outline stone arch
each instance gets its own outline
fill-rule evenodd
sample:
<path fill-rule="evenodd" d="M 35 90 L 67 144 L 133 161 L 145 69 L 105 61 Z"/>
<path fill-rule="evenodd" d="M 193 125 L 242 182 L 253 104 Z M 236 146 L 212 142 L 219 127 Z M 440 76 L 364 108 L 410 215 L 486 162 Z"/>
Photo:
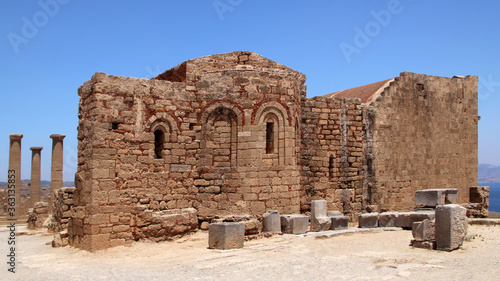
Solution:
<path fill-rule="evenodd" d="M 201 116 L 202 125 L 202 133 L 201 148 L 208 152 L 203 154 L 205 166 L 211 166 L 212 172 L 219 173 L 231 172 L 237 165 L 238 129 L 241 126 L 243 119 L 241 112 L 237 106 L 227 102 L 218 102 L 208 107 Z"/>
<path fill-rule="evenodd" d="M 150 126 L 150 131 L 153 135 L 154 143 L 153 157 L 157 159 L 162 159 L 169 154 L 171 148 L 171 144 L 177 142 L 177 130 L 173 129 L 174 128 L 168 120 L 162 119 L 156 119 Z"/>
<path fill-rule="evenodd" d="M 232 111 L 235 115 L 236 116 L 237 126 L 240 127 L 244 125 L 245 123 L 245 118 L 243 112 L 243 110 L 236 104 L 232 102 L 228 101 L 217 101 L 210 104 L 204 108 L 202 113 L 200 116 L 199 120 L 203 121 L 205 124 L 208 119 L 209 115 L 213 113 L 217 108 L 225 108 Z"/>
<path fill-rule="evenodd" d="M 275 101 L 268 101 L 270 102 L 263 103 L 258 109 L 254 111 L 252 115 L 254 116 L 253 121 L 254 119 L 253 124 L 258 123 L 256 124 L 261 124 L 263 116 L 270 112 L 274 112 L 281 120 L 284 127 L 289 125 L 289 119 L 288 110 L 282 105 L 279 102 Z"/>
<path fill-rule="evenodd" d="M 262 126 L 264 146 L 263 157 L 270 165 L 274 165 L 273 159 L 276 158 L 279 162 L 275 164 L 284 165 L 285 163 L 285 153 L 288 142 L 286 132 L 286 128 L 290 126 L 289 117 L 285 108 L 279 103 L 275 101 L 271 101 L 261 105 L 255 112 L 255 117 L 254 122 L 258 126 Z"/>
<path fill-rule="evenodd" d="M 150 128 L 150 132 L 154 132 L 154 130 L 158 129 L 158 126 L 162 126 L 165 131 L 163 132 L 169 132 L 170 134 L 170 141 L 175 142 L 177 142 L 177 140 L 180 130 L 179 124 L 176 118 L 173 117 L 169 114 L 165 112 L 160 112 L 155 115 L 151 116 L 146 124 L 146 128 Z"/>

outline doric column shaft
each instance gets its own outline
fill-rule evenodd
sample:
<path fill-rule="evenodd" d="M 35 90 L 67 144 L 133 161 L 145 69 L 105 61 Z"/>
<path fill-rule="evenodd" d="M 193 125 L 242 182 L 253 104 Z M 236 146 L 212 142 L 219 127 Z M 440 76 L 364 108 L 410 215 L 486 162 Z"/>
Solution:
<path fill-rule="evenodd" d="M 15 218 L 19 218 L 21 214 L 21 151 L 21 140 L 23 136 L 22 134 L 11 134 L 10 137 L 9 162 L 8 179 L 8 198 L 10 199 L 12 194 L 11 190 L 14 190 L 15 194 L 14 196 L 15 200 L 15 206 L 14 204 L 15 212 Z M 9 208 L 12 207 L 9 203 L 13 201 L 8 200 Z M 11 217 L 9 214 L 12 212 L 8 212 L 8 216 Z M 12 185 L 15 188 L 11 189 Z"/>
<path fill-rule="evenodd" d="M 49 137 L 53 139 L 52 151 L 51 174 L 50 200 L 50 212 L 53 213 L 54 198 L 54 194 L 58 189 L 62 188 L 63 182 L 63 140 L 65 137 L 65 135 L 57 134 L 53 134 Z"/>
<path fill-rule="evenodd" d="M 31 147 L 32 153 L 31 177 L 31 183 L 30 196 L 31 206 L 34 207 L 35 203 L 40 202 L 41 196 L 40 197 L 41 188 L 40 184 L 41 180 L 41 151 L 44 147 Z"/>

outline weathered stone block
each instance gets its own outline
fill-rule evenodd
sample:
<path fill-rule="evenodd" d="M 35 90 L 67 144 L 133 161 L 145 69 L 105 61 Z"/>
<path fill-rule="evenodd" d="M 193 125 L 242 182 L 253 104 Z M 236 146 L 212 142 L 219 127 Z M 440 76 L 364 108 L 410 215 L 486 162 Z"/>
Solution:
<path fill-rule="evenodd" d="M 415 192 L 415 202 L 416 206 L 423 207 L 435 207 L 438 205 L 451 204 L 455 204 L 458 196 L 458 189 L 429 189 L 425 190 L 419 190 Z"/>
<path fill-rule="evenodd" d="M 445 199 L 445 204 L 455 204 L 457 203 L 458 195 L 458 189 L 446 189 L 445 194 L 446 192 Z"/>
<path fill-rule="evenodd" d="M 395 227 L 396 225 L 396 220 L 398 216 L 398 212 L 384 212 L 379 214 L 378 225 L 380 227 Z"/>
<path fill-rule="evenodd" d="M 362 228 L 374 228 L 378 227 L 378 219 L 379 213 L 366 213 L 364 214 L 360 214 L 359 217 L 359 227 Z"/>
<path fill-rule="evenodd" d="M 346 229 L 348 228 L 349 218 L 348 216 L 332 216 L 331 219 L 331 230 L 339 230 Z"/>
<path fill-rule="evenodd" d="M 171 172 L 190 172 L 192 169 L 191 165 L 186 165 L 174 164 L 172 165 L 171 166 Z"/>
<path fill-rule="evenodd" d="M 405 229 L 411 229 L 411 222 L 410 218 L 411 212 L 400 212 L 396 218 L 396 227 L 401 227 Z"/>
<path fill-rule="evenodd" d="M 309 219 L 307 216 L 303 215 L 294 214 L 292 215 L 281 215 L 281 230 L 283 233 L 292 234 L 302 234 L 307 232 L 308 231 Z"/>
<path fill-rule="evenodd" d="M 313 200 L 311 203 L 311 231 L 322 231 L 329 230 L 331 226 L 331 220 L 327 215 L 327 201 L 325 200 Z"/>
<path fill-rule="evenodd" d="M 328 217 L 340 216 L 344 216 L 343 215 L 341 212 L 337 211 L 328 211 L 327 214 Z"/>
<path fill-rule="evenodd" d="M 281 233 L 281 220 L 280 216 L 279 211 L 275 210 L 271 210 L 264 214 L 263 215 L 263 232 L 277 233 Z"/>
<path fill-rule="evenodd" d="M 452 204 L 444 205 L 437 206 L 436 210 L 435 233 L 436 246 L 438 250 L 443 250 L 450 251 L 459 248 L 462 244 L 467 231 L 467 224 L 466 209 L 460 205 Z"/>
<path fill-rule="evenodd" d="M 414 222 L 412 225 L 412 234 L 415 240 L 418 241 L 433 241 L 435 236 L 434 234 L 435 232 L 435 221 L 432 221 L 428 219 L 426 219 L 418 222 Z"/>
<path fill-rule="evenodd" d="M 417 248 L 421 248 L 425 249 L 432 250 L 436 249 L 436 245 L 435 241 L 420 241 L 412 240 L 411 245 L 412 246 Z"/>
<path fill-rule="evenodd" d="M 222 223 L 214 223 L 209 225 L 209 248 L 212 249 L 223 249 L 221 250 L 242 248 L 244 243 L 245 224 L 242 222 L 224 222 Z"/>
<path fill-rule="evenodd" d="M 418 211 L 414 212 L 410 212 L 410 226 L 412 226 L 414 222 L 417 222 L 422 221 L 426 219 L 430 220 L 434 220 L 435 216 L 435 211 Z"/>

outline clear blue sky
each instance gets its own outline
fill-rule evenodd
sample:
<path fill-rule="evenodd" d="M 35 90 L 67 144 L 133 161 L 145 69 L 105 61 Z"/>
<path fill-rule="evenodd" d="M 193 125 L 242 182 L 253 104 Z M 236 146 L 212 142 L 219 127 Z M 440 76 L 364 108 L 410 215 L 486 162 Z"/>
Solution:
<path fill-rule="evenodd" d="M 9 135 L 15 133 L 25 134 L 22 143 L 22 179 L 29 179 L 31 170 L 31 146 L 42 146 L 42 179 L 50 180 L 51 141 L 50 134 L 65 134 L 64 180 L 72 180 L 76 167 L 77 148 L 78 100 L 77 89 L 97 71 L 115 75 L 150 78 L 190 58 L 239 50 L 252 51 L 297 70 L 307 75 L 308 97 L 321 95 L 394 77 L 405 71 L 450 77 L 454 75 L 479 75 L 479 114 L 482 118 L 479 124 L 479 162 L 500 165 L 499 127 L 500 103 L 500 1 L 491 0 L 475 1 L 393 1 L 261 1 L 257 0 L 149 1 L 98 1 L 52 0 L 31 1 L 3 0 L 0 4 L 0 103 L 2 107 L 0 114 L 0 181 L 7 180 Z"/>

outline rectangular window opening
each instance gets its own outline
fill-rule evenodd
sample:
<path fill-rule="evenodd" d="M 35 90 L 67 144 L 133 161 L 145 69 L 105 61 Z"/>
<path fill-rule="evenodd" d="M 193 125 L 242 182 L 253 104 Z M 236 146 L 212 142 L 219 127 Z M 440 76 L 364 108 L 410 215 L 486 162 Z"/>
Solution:
<path fill-rule="evenodd" d="M 272 122 L 268 122 L 266 125 L 266 154 L 270 154 L 274 153 L 274 123 Z"/>

